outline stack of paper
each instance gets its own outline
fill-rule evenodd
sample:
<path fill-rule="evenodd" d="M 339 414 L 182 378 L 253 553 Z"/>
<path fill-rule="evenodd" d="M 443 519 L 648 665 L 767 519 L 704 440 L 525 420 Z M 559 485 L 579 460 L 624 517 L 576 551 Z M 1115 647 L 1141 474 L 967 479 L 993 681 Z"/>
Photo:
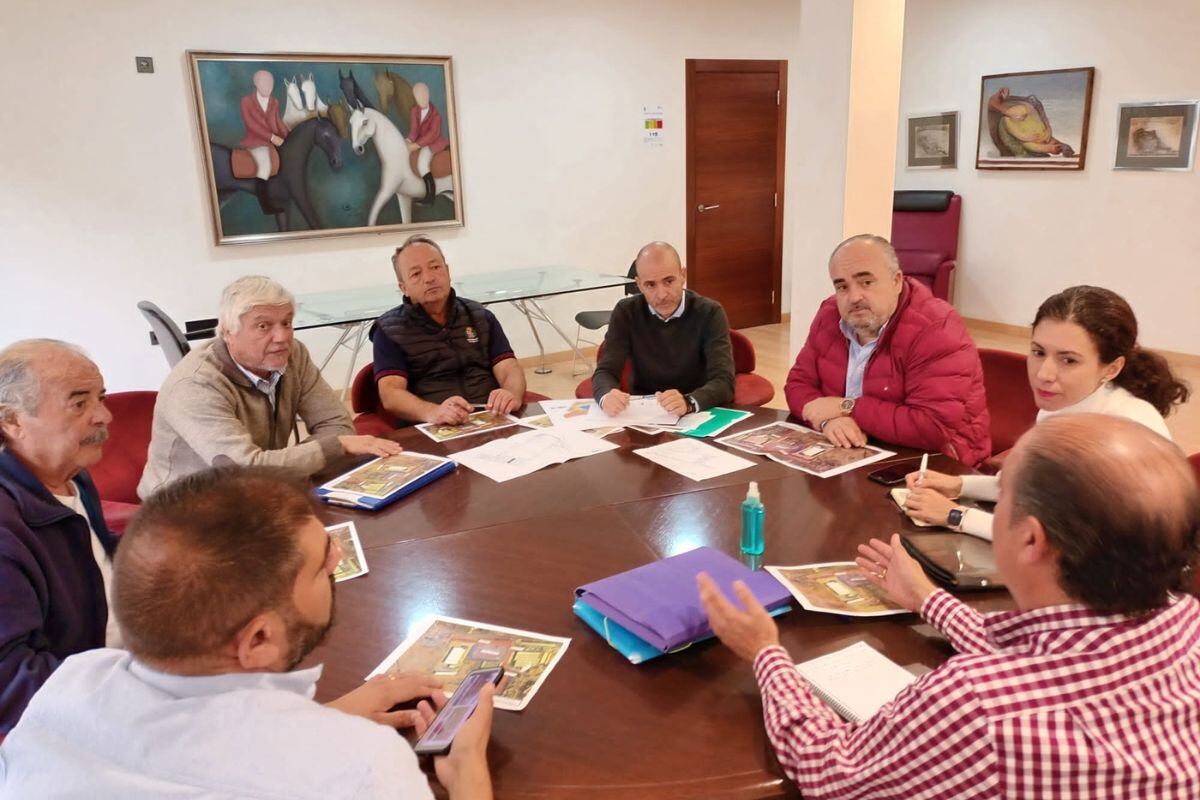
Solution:
<path fill-rule="evenodd" d="M 590 434 L 567 428 L 555 427 L 546 429 L 534 429 L 506 438 L 493 440 L 481 446 L 453 454 L 451 458 L 457 463 L 468 467 L 498 482 L 502 482 L 531 473 L 551 465 L 616 449 L 617 445 Z"/>
<path fill-rule="evenodd" d="M 636 454 L 675 472 L 696 481 L 706 480 L 754 466 L 754 462 L 693 439 L 676 439 L 667 443 L 634 451 Z"/>

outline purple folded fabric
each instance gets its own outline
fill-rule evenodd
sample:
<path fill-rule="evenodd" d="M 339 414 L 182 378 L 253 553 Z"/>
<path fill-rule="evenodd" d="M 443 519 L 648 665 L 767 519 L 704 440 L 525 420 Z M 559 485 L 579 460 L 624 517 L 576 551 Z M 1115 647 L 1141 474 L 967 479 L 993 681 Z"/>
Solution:
<path fill-rule="evenodd" d="M 695 579 L 700 572 L 707 572 L 728 597 L 733 597 L 732 585 L 735 580 L 743 580 L 762 604 L 770 610 L 786 604 L 792 599 L 787 588 L 768 573 L 751 569 L 724 553 L 709 547 L 697 549 L 639 567 L 577 588 L 576 596 L 607 617 L 664 652 L 711 634 L 706 615 L 701 605 Z"/>

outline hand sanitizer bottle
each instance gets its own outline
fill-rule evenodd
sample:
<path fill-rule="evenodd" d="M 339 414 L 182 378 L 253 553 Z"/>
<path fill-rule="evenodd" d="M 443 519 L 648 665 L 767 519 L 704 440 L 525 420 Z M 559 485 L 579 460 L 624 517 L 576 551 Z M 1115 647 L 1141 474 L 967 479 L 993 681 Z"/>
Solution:
<path fill-rule="evenodd" d="M 761 555 L 764 550 L 764 534 L 763 534 L 765 510 L 760 498 L 757 482 L 751 480 L 746 498 L 742 505 L 741 552 L 748 555 Z"/>

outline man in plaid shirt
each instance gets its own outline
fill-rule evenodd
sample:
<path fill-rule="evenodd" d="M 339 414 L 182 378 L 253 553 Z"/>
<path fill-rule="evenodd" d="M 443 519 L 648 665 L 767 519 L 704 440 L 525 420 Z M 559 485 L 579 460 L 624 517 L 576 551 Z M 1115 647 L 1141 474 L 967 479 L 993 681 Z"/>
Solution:
<path fill-rule="evenodd" d="M 893 535 L 891 545 L 877 539 L 860 547 L 859 564 L 894 600 L 919 613 L 948 637 L 960 653 L 910 685 L 874 716 L 857 724 L 845 722 L 815 696 L 779 643 L 776 625 L 743 585 L 734 585 L 745 612 L 731 604 L 705 575 L 697 579 L 714 631 L 732 650 L 753 663 L 762 694 L 767 731 L 783 768 L 809 798 L 1154 798 L 1200 798 L 1200 602 L 1176 590 L 1195 580 L 1190 569 L 1200 533 L 1200 493 L 1190 467 L 1174 445 L 1140 425 L 1125 419 L 1079 414 L 1047 420 L 1025 435 L 1004 465 L 994 527 L 995 560 L 1019 610 L 982 615 L 932 585 Z"/>

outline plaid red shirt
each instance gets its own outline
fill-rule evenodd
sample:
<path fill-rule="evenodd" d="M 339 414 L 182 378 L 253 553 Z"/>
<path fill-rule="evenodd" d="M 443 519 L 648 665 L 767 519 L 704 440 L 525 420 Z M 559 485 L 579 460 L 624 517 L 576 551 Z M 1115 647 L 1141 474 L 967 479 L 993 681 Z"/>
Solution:
<path fill-rule="evenodd" d="M 1200 799 L 1200 602 L 1190 595 L 1177 598 L 1149 617 L 1105 616 L 1075 605 L 982 615 L 940 590 L 928 597 L 920 612 L 928 622 L 944 632 L 961 653 L 911 684 L 874 716 L 858 724 L 845 722 L 811 692 L 783 647 L 765 648 L 753 662 L 762 693 L 766 728 L 783 768 L 808 798 L 995 798 Z"/>

